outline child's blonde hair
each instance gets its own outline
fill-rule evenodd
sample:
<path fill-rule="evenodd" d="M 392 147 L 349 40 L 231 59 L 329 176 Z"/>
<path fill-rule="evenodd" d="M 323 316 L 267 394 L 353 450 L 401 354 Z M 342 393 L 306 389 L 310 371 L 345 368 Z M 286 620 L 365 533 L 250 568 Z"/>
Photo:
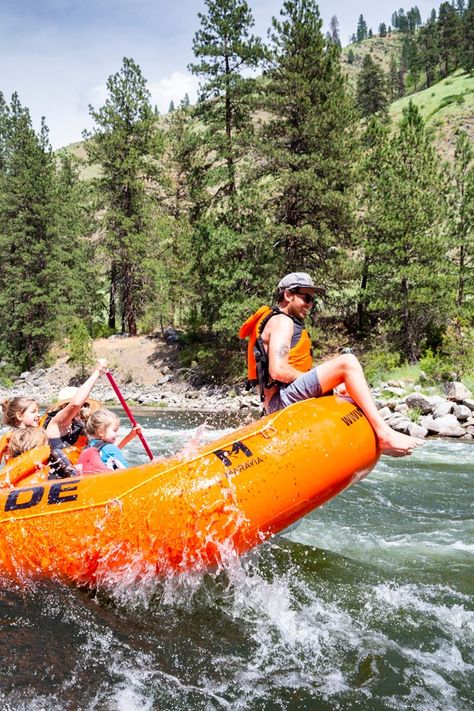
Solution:
<path fill-rule="evenodd" d="M 16 428 L 20 425 L 21 420 L 20 417 L 32 403 L 36 403 L 36 399 L 25 397 L 15 397 L 10 400 L 6 400 L 2 403 L 3 417 L 3 423 L 9 426 Z"/>
<path fill-rule="evenodd" d="M 107 427 L 112 424 L 120 425 L 120 419 L 115 413 L 105 408 L 101 408 L 90 415 L 86 422 L 85 429 L 86 434 L 91 437 L 100 438 L 104 434 Z"/>
<path fill-rule="evenodd" d="M 12 432 L 10 439 L 9 438 L 8 450 L 10 458 L 15 457 L 36 447 L 42 446 L 48 443 L 48 438 L 46 432 L 43 428 L 39 427 L 26 426 L 21 428 L 15 428 Z"/>

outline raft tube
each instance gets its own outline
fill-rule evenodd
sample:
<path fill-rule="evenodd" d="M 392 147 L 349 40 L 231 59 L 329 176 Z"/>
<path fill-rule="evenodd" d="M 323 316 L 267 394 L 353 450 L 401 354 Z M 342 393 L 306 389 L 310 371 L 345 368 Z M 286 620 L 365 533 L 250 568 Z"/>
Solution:
<path fill-rule="evenodd" d="M 59 480 L 40 480 L 37 471 L 31 481 L 23 479 L 20 487 L 0 490 L 0 573 L 21 577 L 25 576 L 56 577 L 82 584 L 94 585 L 112 575 L 116 578 L 133 566 L 135 573 L 153 570 L 162 575 L 193 569 L 203 569 L 218 564 L 229 552 L 242 554 L 277 532 L 281 531 L 370 472 L 378 458 L 376 438 L 362 411 L 349 400 L 336 395 L 300 402 L 239 429 L 201 448 L 189 459 L 173 457 L 122 470 Z"/>

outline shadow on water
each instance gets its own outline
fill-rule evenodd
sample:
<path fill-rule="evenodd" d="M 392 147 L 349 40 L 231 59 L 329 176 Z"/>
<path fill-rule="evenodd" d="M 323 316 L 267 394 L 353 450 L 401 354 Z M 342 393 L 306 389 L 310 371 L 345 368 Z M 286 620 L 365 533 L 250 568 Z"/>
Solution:
<path fill-rule="evenodd" d="M 26 589 L 4 584 L 0 591 L 1 640 L 0 699 L 1 709 L 228 709 L 276 709 L 332 711 L 338 709 L 430 708 L 435 709 L 468 709 L 466 686 L 469 665 L 463 661 L 468 640 L 459 603 L 459 620 L 441 621 L 442 590 L 425 591 L 392 581 L 386 573 L 336 554 L 278 538 L 240 560 L 235 558 L 215 574 L 189 574 L 164 580 L 147 580 L 131 589 L 87 591 L 48 581 L 27 584 Z M 440 662 L 449 652 L 453 661 L 449 670 Z M 417 611 L 416 600 L 426 608 Z M 426 669 L 436 669 L 430 679 Z"/>

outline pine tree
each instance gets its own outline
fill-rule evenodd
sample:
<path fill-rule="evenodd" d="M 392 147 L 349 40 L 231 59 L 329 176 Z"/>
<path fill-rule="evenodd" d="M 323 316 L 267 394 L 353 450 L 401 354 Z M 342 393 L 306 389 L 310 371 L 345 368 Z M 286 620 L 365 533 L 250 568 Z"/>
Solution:
<path fill-rule="evenodd" d="M 353 50 L 351 49 L 349 49 L 347 56 L 347 62 L 352 65 L 353 64 L 355 60 L 355 56 Z"/>
<path fill-rule="evenodd" d="M 359 17 L 356 33 L 357 42 L 360 42 L 366 39 L 367 39 L 367 25 L 362 14 Z"/>
<path fill-rule="evenodd" d="M 408 10 L 407 17 L 407 30 L 410 35 L 414 35 L 415 31 L 421 24 L 421 18 L 419 10 L 416 6 L 409 11 Z"/>
<path fill-rule="evenodd" d="M 252 132 L 251 114 L 254 106 L 255 82 L 243 76 L 243 72 L 257 68 L 264 54 L 260 40 L 249 33 L 254 22 L 246 0 L 206 0 L 207 15 L 198 13 L 202 28 L 196 32 L 193 42 L 193 50 L 199 62 L 190 65 L 192 72 L 202 78 L 203 82 L 200 88 L 201 101 L 196 108 L 196 114 L 203 122 L 206 128 L 205 138 L 209 151 L 215 153 L 214 163 L 216 167 L 209 183 L 218 187 L 215 197 L 235 195 L 237 187 L 236 164 L 245 150 Z"/>
<path fill-rule="evenodd" d="M 48 137 L 48 130 L 43 120 L 38 135 L 33 129 L 29 111 L 21 105 L 18 96 L 14 93 L 9 107 L 2 101 L 0 125 L 2 143 L 0 152 L 3 168 L 0 172 L 0 247 L 2 255 L 2 268 L 0 276 L 0 324 L 2 335 L 1 351 L 4 357 L 14 364 L 30 368 L 44 357 L 58 333 L 61 285 L 66 278 L 55 220 L 55 164 Z"/>
<path fill-rule="evenodd" d="M 380 37 L 386 37 L 387 35 L 387 28 L 385 23 L 381 23 L 379 26 L 379 33 Z"/>
<path fill-rule="evenodd" d="M 339 23 L 336 15 L 333 15 L 330 22 L 330 40 L 335 44 L 341 49 L 341 44 L 339 30 Z"/>
<path fill-rule="evenodd" d="M 175 105 L 173 100 L 171 100 L 168 109 L 168 113 L 170 114 L 174 112 L 175 110 Z"/>
<path fill-rule="evenodd" d="M 409 30 L 409 24 L 408 19 L 403 9 L 400 9 L 398 13 L 397 27 L 401 33 L 407 33 Z"/>
<path fill-rule="evenodd" d="M 443 76 L 446 76 L 457 68 L 459 61 L 459 48 L 461 40 L 461 22 L 459 16 L 449 2 L 443 2 L 440 6 L 438 16 L 438 27 L 439 45 L 443 71 Z"/>
<path fill-rule="evenodd" d="M 102 320 L 106 305 L 104 296 L 105 286 L 99 256 L 96 252 L 96 243 L 92 238 L 98 227 L 94 213 L 95 203 L 92 187 L 88 182 L 80 179 L 78 159 L 65 151 L 56 154 L 55 211 L 57 236 L 55 245 L 59 260 L 63 263 L 62 279 L 58 282 L 57 289 L 58 300 L 57 315 L 62 317 L 62 335 L 66 336 L 72 318 L 80 319 L 91 335 Z"/>
<path fill-rule="evenodd" d="M 470 319 L 474 319 L 474 308 L 473 304 L 474 294 L 474 145 L 465 131 L 461 131 L 458 136 L 455 151 L 455 159 L 452 168 L 452 176 L 449 193 L 450 219 L 450 227 L 454 248 L 448 252 L 448 258 L 452 263 L 455 271 L 457 283 L 457 290 L 456 303 L 460 310 L 467 311 L 470 307 Z"/>
<path fill-rule="evenodd" d="M 194 273 L 195 259 L 191 244 L 193 227 L 197 225 L 209 206 L 210 196 L 207 187 L 206 173 L 208 169 L 206 150 L 199 135 L 201 129 L 196 124 L 189 108 L 182 106 L 170 117 L 166 133 L 166 147 L 164 159 L 165 170 L 168 179 L 164 186 L 163 213 L 159 218 L 160 248 L 159 258 L 156 262 L 154 278 L 154 291 L 156 297 L 149 306 L 145 318 L 152 323 L 170 324 L 181 327 L 191 315 L 192 307 L 196 302 L 195 292 L 199 287 Z"/>
<path fill-rule="evenodd" d="M 416 106 L 411 101 L 395 135 L 384 138 L 377 151 L 376 169 L 366 174 L 368 188 L 366 253 L 369 261 L 369 279 L 368 284 L 369 306 L 383 321 L 390 341 L 409 362 L 415 362 L 420 354 L 421 344 L 431 327 L 443 326 L 453 309 L 453 282 L 445 267 L 446 239 L 446 208 L 442 174 L 443 170 Z"/>
<path fill-rule="evenodd" d="M 239 323 L 246 311 L 245 296 L 255 293 L 255 284 L 264 281 L 260 276 L 266 257 L 258 247 L 258 237 L 264 232 L 259 202 L 261 197 L 260 191 L 255 190 L 247 172 L 252 163 L 250 153 L 254 140 L 255 111 L 258 92 L 258 82 L 244 75 L 259 66 L 265 54 L 263 44 L 251 32 L 254 21 L 246 0 L 206 0 L 207 14 L 199 14 L 201 26 L 194 36 L 193 49 L 198 62 L 190 66 L 193 73 L 201 77 L 200 95 L 201 99 L 194 112 L 205 129 L 199 132 L 203 154 L 204 173 L 194 173 L 191 183 L 199 189 L 201 178 L 206 180 L 208 206 L 193 220 L 191 240 L 193 259 L 193 275 L 198 288 L 200 312 L 197 316 L 206 327 L 207 332 L 218 336 L 220 342 L 228 343 L 235 339 Z"/>
<path fill-rule="evenodd" d="M 379 112 L 387 114 L 388 102 L 387 87 L 385 75 L 381 67 L 374 62 L 370 54 L 366 54 L 363 61 L 362 68 L 357 80 L 356 95 L 356 104 L 362 116 L 366 117 Z"/>
<path fill-rule="evenodd" d="M 388 95 L 391 103 L 392 102 L 399 98 L 399 70 L 395 56 L 392 55 L 390 62 L 389 70 L 387 80 L 387 85 Z"/>
<path fill-rule="evenodd" d="M 474 70 L 474 0 L 469 0 L 469 3 L 463 14 L 462 21 L 462 31 L 461 59 L 460 64 L 466 71 L 471 72 Z"/>
<path fill-rule="evenodd" d="M 420 29 L 418 37 L 418 44 L 421 63 L 425 71 L 427 87 L 429 87 L 434 83 L 436 76 L 436 71 L 439 61 L 438 30 L 436 20 L 429 19 Z"/>
<path fill-rule="evenodd" d="M 269 217 L 273 227 L 271 240 L 282 259 L 280 270 L 304 269 L 327 276 L 332 261 L 336 260 L 343 243 L 349 239 L 353 218 L 352 205 L 354 138 L 353 117 L 341 69 L 337 47 L 325 45 L 318 8 L 314 0 L 285 0 L 280 20 L 273 18 L 271 61 L 267 77 L 265 108 L 271 118 L 264 128 L 261 147 L 264 159 L 262 172 L 270 178 Z"/>
<path fill-rule="evenodd" d="M 421 55 L 417 41 L 412 36 L 407 36 L 408 52 L 408 59 L 409 79 L 416 92 L 418 81 L 420 77 L 423 65 Z"/>
<path fill-rule="evenodd" d="M 148 189 L 158 177 L 156 161 L 161 152 L 162 138 L 156 127 L 156 120 L 149 102 L 150 96 L 140 69 L 132 59 L 124 58 L 121 70 L 108 78 L 107 85 L 109 94 L 104 106 L 97 110 L 89 108 L 97 127 L 91 133 L 85 132 L 84 136 L 88 141 L 86 146 L 90 162 L 101 166 L 102 174 L 96 181 L 103 210 L 103 230 L 105 234 L 104 246 L 110 260 L 109 328 L 115 328 L 115 316 L 118 298 L 122 331 L 132 335 L 137 334 L 137 322 L 144 309 L 145 303 L 149 295 L 150 281 L 147 267 L 153 252 L 151 214 L 151 197 Z"/>

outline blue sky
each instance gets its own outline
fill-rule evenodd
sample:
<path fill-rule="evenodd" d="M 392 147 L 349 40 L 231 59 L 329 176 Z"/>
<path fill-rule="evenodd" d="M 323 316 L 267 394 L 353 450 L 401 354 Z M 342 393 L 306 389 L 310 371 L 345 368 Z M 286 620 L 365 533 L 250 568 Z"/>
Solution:
<path fill-rule="evenodd" d="M 172 98 L 177 104 L 187 92 L 192 100 L 196 93 L 198 81 L 187 71 L 187 65 L 193 60 L 192 41 L 199 24 L 197 14 L 206 10 L 204 0 L 0 0 L 0 90 L 9 102 L 13 91 L 18 92 L 22 105 L 29 107 L 36 129 L 43 114 L 50 131 L 51 143 L 55 149 L 81 139 L 82 130 L 92 127 L 87 105 L 101 106 L 106 98 L 106 78 L 120 69 L 124 56 L 133 58 L 140 66 L 148 84 L 153 100 L 161 112 L 166 112 Z M 332 15 L 337 15 L 343 45 L 355 30 L 360 12 L 375 32 L 382 21 L 389 23 L 393 11 L 403 6 L 406 10 L 417 4 L 424 20 L 438 3 L 423 0 L 405 5 L 398 0 L 360 0 L 359 4 L 347 0 L 323 0 L 318 4 L 326 27 Z M 273 16 L 278 16 L 284 0 L 247 0 L 255 20 L 254 32 L 264 38 Z"/>

